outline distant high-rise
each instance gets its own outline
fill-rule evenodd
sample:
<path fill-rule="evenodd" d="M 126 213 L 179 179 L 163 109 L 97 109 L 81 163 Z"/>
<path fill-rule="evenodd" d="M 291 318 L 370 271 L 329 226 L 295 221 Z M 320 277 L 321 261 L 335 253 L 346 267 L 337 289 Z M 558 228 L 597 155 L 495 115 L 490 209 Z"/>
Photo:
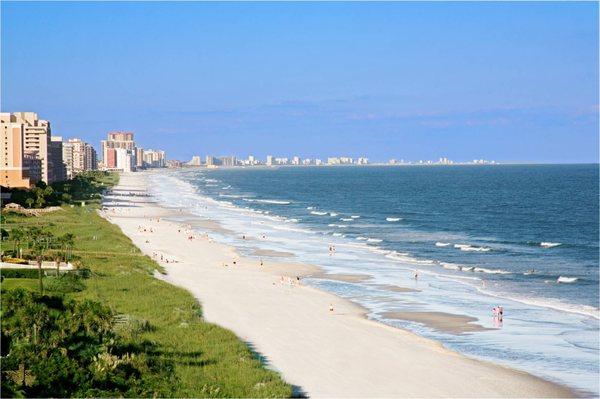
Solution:
<path fill-rule="evenodd" d="M 201 165 L 201 161 L 200 156 L 195 155 L 197 156 L 192 156 L 192 158 L 187 164 L 187 165 L 192 166 L 199 166 Z"/>
<path fill-rule="evenodd" d="M 154 150 L 150 149 L 143 152 L 143 167 L 154 168 L 165 167 L 166 163 L 165 152 L 160 150 Z"/>
<path fill-rule="evenodd" d="M 97 169 L 97 157 L 95 149 L 89 144 L 78 138 L 73 138 L 63 143 L 63 160 L 66 166 L 67 172 L 67 177 L 70 178 L 74 177 L 75 175 L 84 171 L 95 170 Z"/>
<path fill-rule="evenodd" d="M 127 171 L 135 170 L 136 163 L 136 148 L 134 140 L 134 136 L 132 132 L 125 132 L 115 131 L 110 133 L 109 131 L 107 140 L 102 140 L 101 143 L 104 167 L 107 169 L 113 169 Z M 125 152 L 121 151 L 115 151 L 118 150 L 125 150 Z"/>
<path fill-rule="evenodd" d="M 221 157 L 220 160 L 220 164 L 223 166 L 231 167 L 236 165 L 236 157 L 232 156 L 228 156 L 226 157 Z"/>
<path fill-rule="evenodd" d="M 67 173 L 66 166 L 63 160 L 63 144 L 62 137 L 58 136 L 51 136 L 50 146 L 48 150 L 49 163 L 52 170 L 52 181 L 63 181 L 67 179 Z"/>
<path fill-rule="evenodd" d="M 135 153 L 136 155 L 136 168 L 143 168 L 144 166 L 144 153 L 145 153 L 143 148 L 136 147 Z"/>
<path fill-rule="evenodd" d="M 273 165 L 273 157 L 272 155 L 268 155 L 266 158 L 266 165 L 271 166 Z"/>

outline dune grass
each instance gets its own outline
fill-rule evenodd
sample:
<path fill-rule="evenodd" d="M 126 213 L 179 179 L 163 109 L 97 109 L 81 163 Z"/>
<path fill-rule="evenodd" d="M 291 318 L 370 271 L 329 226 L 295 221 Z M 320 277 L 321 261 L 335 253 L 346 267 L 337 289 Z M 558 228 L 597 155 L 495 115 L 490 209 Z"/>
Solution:
<path fill-rule="evenodd" d="M 230 331 L 202 320 L 200 306 L 189 292 L 152 277 L 155 271 L 160 270 L 160 266 L 139 251 L 117 226 L 110 224 L 96 213 L 97 204 L 83 207 L 63 207 L 63 210 L 37 217 L 24 217 L 8 214 L 4 228 L 9 229 L 13 226 L 43 226 L 57 234 L 72 233 L 76 236 L 74 249 L 83 266 L 92 269 L 92 277 L 85 280 L 86 290 L 66 295 L 75 298 L 86 298 L 96 300 L 110 307 L 117 316 L 116 328 L 119 333 L 142 347 L 152 356 L 159 356 L 173 363 L 176 376 L 175 397 L 291 397 L 293 388 L 283 381 L 277 373 L 264 367 L 247 346 Z M 18 286 L 33 289 L 37 288 L 35 280 L 23 279 L 5 279 L 2 290 Z"/>

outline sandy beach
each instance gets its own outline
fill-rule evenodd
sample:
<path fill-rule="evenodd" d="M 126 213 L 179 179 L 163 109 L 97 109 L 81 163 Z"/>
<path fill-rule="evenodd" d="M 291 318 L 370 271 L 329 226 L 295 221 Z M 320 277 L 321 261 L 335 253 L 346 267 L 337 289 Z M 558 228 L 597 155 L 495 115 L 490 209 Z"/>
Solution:
<path fill-rule="evenodd" d="M 181 210 L 162 207 L 146 195 L 147 175 L 143 173 L 122 174 L 119 185 L 105 199 L 103 216 L 116 225 L 146 254 L 152 257 L 164 267 L 165 274 L 156 273 L 157 277 L 188 290 L 200 301 L 205 319 L 231 330 L 265 358 L 269 366 L 279 371 L 286 380 L 297 387 L 299 392 L 312 397 L 570 397 L 575 394 L 569 389 L 522 372 L 486 362 L 471 359 L 445 348 L 437 342 L 367 319 L 363 309 L 349 301 L 302 284 L 302 276 L 313 276 L 350 281 L 365 278 L 360 275 L 324 275 L 316 266 L 291 263 L 294 257 L 286 253 L 261 263 L 258 259 L 241 257 L 234 249 L 211 239 L 209 231 L 220 228 L 217 222 L 175 223 L 167 219 L 184 215 Z M 457 317 L 431 312 L 431 314 L 396 315 L 460 333 L 482 330 L 472 318 Z M 204 234 L 190 230 L 188 224 L 208 233 Z M 389 287 L 401 292 L 405 287 Z"/>

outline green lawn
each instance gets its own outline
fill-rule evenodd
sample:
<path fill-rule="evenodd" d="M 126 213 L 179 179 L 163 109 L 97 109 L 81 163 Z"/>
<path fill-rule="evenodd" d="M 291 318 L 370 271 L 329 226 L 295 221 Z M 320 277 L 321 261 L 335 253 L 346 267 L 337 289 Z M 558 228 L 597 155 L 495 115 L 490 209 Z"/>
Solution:
<path fill-rule="evenodd" d="M 44 226 L 56 234 L 73 233 L 75 237 L 74 249 L 83 266 L 92 269 L 92 277 L 85 280 L 86 290 L 68 295 L 75 298 L 87 298 L 96 300 L 110 307 L 120 320 L 115 327 L 125 338 L 139 343 L 146 342 L 154 345 L 152 356 L 161 356 L 174 363 L 177 380 L 175 397 L 288 397 L 292 395 L 292 387 L 283 381 L 277 373 L 265 368 L 244 343 L 239 340 L 232 332 L 202 320 L 200 306 L 189 292 L 156 279 L 151 274 L 161 268 L 148 257 L 143 255 L 119 229 L 97 215 L 96 210 L 97 205 L 82 207 L 63 206 L 63 210 L 39 217 L 24 217 L 11 214 L 6 214 L 6 222 L 2 227 L 8 230 L 13 226 Z M 3 283 L 2 290 L 20 287 L 37 290 L 37 279 L 7 279 Z M 2 242 L 6 248 L 12 248 L 12 242 Z"/>

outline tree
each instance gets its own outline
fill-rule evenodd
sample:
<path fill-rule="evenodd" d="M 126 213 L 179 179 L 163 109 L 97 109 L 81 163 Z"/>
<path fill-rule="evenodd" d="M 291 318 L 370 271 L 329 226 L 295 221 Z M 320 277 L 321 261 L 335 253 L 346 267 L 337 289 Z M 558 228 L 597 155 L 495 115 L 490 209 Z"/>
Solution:
<path fill-rule="evenodd" d="M 4 293 L 1 304 L 2 358 L 1 380 L 3 397 L 21 395 L 25 397 L 165 397 L 173 395 L 173 389 L 177 381 L 171 377 L 174 365 L 161 357 L 145 354 L 154 349 L 152 344 L 138 345 L 126 342 L 113 331 L 113 315 L 110 309 L 97 302 L 87 300 L 83 301 L 67 300 L 63 297 L 41 295 L 21 289 L 12 289 Z"/>
<path fill-rule="evenodd" d="M 23 229 L 15 228 L 10 230 L 10 237 L 13 241 L 13 252 L 15 253 L 15 257 L 20 256 L 21 243 L 24 237 L 24 233 Z"/>
<path fill-rule="evenodd" d="M 43 275 L 42 270 L 42 264 L 43 258 L 46 252 L 50 247 L 52 243 L 55 239 L 54 235 L 50 232 L 36 227 L 32 227 L 27 231 L 27 235 L 29 242 L 29 248 L 33 253 L 36 259 L 38 264 L 39 288 L 40 294 L 43 294 L 43 283 L 42 279 Z"/>
<path fill-rule="evenodd" d="M 57 270 L 57 277 L 59 276 L 59 272 L 60 262 L 63 261 L 67 262 L 71 257 L 71 252 L 74 242 L 74 238 L 75 236 L 71 233 L 66 233 L 55 240 L 57 250 L 55 253 L 55 259 Z"/>
<path fill-rule="evenodd" d="M 28 208 L 32 208 L 33 203 L 34 205 L 35 200 L 33 198 L 29 197 L 27 199 L 26 197 L 25 203 L 26 203 Z"/>

